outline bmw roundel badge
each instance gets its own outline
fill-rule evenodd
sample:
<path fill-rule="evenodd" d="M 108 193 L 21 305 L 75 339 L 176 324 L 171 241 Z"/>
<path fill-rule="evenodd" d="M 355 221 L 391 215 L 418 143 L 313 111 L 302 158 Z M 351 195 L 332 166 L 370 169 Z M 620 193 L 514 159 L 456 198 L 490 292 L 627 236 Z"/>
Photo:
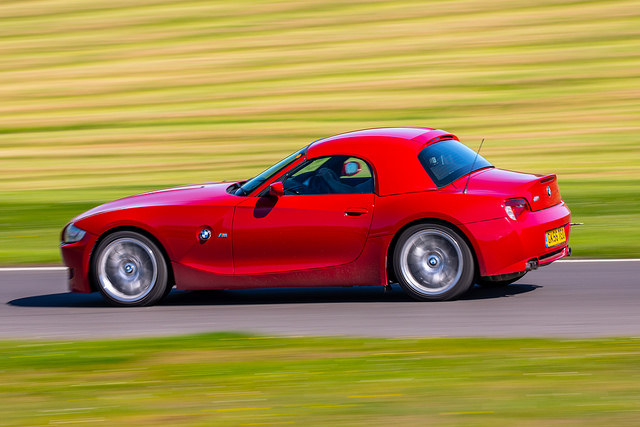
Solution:
<path fill-rule="evenodd" d="M 212 235 L 211 230 L 210 230 L 206 228 L 202 230 L 201 230 L 199 234 L 199 239 L 202 241 L 207 241 L 211 236 Z"/>
<path fill-rule="evenodd" d="M 551 197 L 551 190 L 549 186 L 548 187 L 547 185 L 546 190 L 548 197 Z"/>

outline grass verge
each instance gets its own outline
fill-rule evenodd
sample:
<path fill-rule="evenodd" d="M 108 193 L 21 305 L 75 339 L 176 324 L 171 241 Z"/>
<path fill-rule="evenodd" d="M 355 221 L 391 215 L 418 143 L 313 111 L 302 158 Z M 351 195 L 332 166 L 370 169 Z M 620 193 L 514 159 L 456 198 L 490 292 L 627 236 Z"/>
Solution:
<path fill-rule="evenodd" d="M 80 423 L 115 425 L 205 425 L 216 426 L 283 425 L 508 425 L 636 425 L 640 407 L 640 339 L 634 338 L 574 340 L 519 339 L 365 339 L 326 337 L 314 338 L 282 338 L 219 333 L 184 337 L 105 341 L 62 342 L 4 341 L 0 344 L 0 396 L 3 425 L 50 425 Z"/>

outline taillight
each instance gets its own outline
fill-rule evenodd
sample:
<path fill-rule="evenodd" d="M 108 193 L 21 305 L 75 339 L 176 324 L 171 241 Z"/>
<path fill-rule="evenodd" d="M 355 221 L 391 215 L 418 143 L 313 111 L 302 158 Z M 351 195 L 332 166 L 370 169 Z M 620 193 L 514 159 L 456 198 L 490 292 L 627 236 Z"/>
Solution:
<path fill-rule="evenodd" d="M 527 201 L 523 198 L 519 198 L 515 199 L 505 200 L 505 211 L 508 217 L 513 220 L 517 220 L 525 211 L 530 210 Z"/>

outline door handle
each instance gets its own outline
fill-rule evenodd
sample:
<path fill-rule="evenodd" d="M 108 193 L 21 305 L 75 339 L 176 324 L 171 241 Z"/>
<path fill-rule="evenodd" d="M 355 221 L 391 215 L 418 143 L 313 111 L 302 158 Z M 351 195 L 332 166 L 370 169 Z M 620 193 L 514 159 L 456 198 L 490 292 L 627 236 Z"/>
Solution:
<path fill-rule="evenodd" d="M 349 208 L 345 210 L 345 215 L 350 216 L 359 216 L 363 215 L 368 214 L 368 210 L 365 208 Z"/>

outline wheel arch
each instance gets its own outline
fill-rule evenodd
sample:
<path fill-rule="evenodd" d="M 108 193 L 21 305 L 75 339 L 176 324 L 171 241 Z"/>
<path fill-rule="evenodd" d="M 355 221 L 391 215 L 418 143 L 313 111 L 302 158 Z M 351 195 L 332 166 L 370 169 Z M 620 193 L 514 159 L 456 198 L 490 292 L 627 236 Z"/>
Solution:
<path fill-rule="evenodd" d="M 94 280 L 94 258 L 96 249 L 105 238 L 117 232 L 126 231 L 134 232 L 142 235 L 151 240 L 158 248 L 162 254 L 167 266 L 168 278 L 168 285 L 170 289 L 175 283 L 175 278 L 170 258 L 163 244 L 151 233 L 143 228 L 128 225 L 126 226 L 117 226 L 109 229 L 101 234 L 92 247 L 89 259 L 89 284 L 91 292 L 97 292 L 98 290 L 97 285 Z"/>
<path fill-rule="evenodd" d="M 471 240 L 462 229 L 451 222 L 436 218 L 421 218 L 412 221 L 404 225 L 396 232 L 387 249 L 386 256 L 386 277 L 388 282 L 397 283 L 394 266 L 393 257 L 398 240 L 404 231 L 412 226 L 419 225 L 435 224 L 451 228 L 459 234 L 465 241 L 469 247 L 474 261 L 474 283 L 479 276 L 479 266 L 478 257 L 476 253 L 476 249 Z"/>

